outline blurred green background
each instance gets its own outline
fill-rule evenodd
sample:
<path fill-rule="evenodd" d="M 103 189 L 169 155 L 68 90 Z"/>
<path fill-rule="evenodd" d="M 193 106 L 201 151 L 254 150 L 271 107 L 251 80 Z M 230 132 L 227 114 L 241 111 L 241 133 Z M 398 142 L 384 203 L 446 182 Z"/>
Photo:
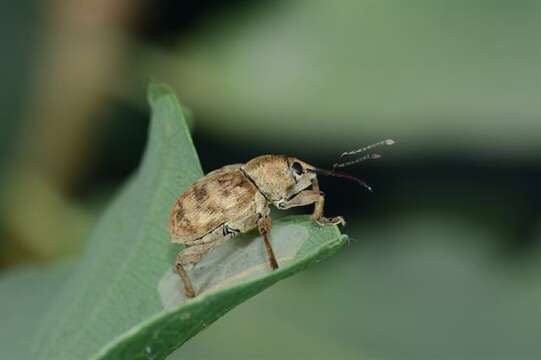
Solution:
<path fill-rule="evenodd" d="M 389 137 L 398 141 L 380 160 L 349 169 L 375 187 L 373 195 L 338 179 L 322 179 L 322 187 L 327 195 L 327 215 L 344 215 L 352 244 L 323 264 L 276 285 L 225 316 L 174 353 L 171 359 L 541 359 L 541 188 L 541 3 L 537 1 L 461 1 L 283 0 L 272 2 L 240 1 L 40 1 L 24 0 L 0 5 L 2 89 L 0 95 L 0 273 L 21 266 L 76 258 L 84 249 L 84 240 L 109 198 L 138 166 L 144 146 L 149 116 L 144 94 L 149 77 L 171 84 L 193 115 L 193 134 L 205 171 L 267 153 L 288 153 L 320 166 L 329 166 L 341 152 Z"/>

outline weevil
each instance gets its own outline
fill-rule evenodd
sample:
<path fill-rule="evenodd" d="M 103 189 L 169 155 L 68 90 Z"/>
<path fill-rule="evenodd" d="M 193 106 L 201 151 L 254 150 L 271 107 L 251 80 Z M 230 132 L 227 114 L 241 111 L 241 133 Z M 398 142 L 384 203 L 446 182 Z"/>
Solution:
<path fill-rule="evenodd" d="M 280 210 L 314 204 L 312 218 L 318 225 L 340 224 L 345 225 L 345 220 L 340 216 L 329 218 L 324 216 L 325 195 L 320 191 L 317 175 L 323 175 L 340 177 L 355 181 L 369 190 L 369 186 L 361 180 L 348 174 L 337 172 L 335 168 L 347 166 L 368 159 L 380 158 L 379 154 L 370 154 L 355 160 L 343 161 L 334 164 L 332 170 L 320 169 L 294 157 L 283 155 L 262 155 L 242 164 L 228 165 L 213 171 L 191 185 L 176 201 L 171 211 L 170 224 L 170 235 L 172 243 L 179 243 L 186 246 L 176 256 L 175 269 L 183 282 L 185 295 L 190 298 L 197 295 L 185 268 L 188 265 L 197 263 L 207 253 L 224 242 L 257 227 L 262 237 L 270 266 L 273 270 L 279 267 L 269 237 L 272 225 L 270 213 L 270 205 Z M 370 146 L 342 154 L 341 159 L 369 150 L 376 146 L 393 144 L 393 140 L 386 140 Z"/>

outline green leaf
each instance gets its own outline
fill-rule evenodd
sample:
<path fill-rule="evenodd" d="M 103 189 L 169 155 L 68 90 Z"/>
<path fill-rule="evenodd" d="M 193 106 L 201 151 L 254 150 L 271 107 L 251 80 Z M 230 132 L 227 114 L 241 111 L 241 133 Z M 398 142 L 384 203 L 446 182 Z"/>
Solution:
<path fill-rule="evenodd" d="M 177 196 L 203 174 L 179 104 L 169 88 L 161 84 L 151 83 L 148 94 L 152 112 L 149 144 L 141 168 L 105 213 L 89 240 L 87 252 L 53 303 L 41 323 L 33 344 L 33 357 L 61 359 L 91 358 L 100 359 L 112 359 L 163 358 L 232 308 L 276 282 L 331 254 L 344 244 L 344 238 L 335 226 L 322 227 L 314 225 L 308 216 L 293 217 L 276 222 L 271 235 L 274 247 L 285 250 L 277 257 L 282 266 L 276 271 L 254 272 L 252 268 L 232 269 L 245 275 L 232 282 L 227 281 L 235 274 L 219 273 L 212 275 L 218 286 L 189 301 L 178 299 L 175 303 L 164 305 L 164 280 L 168 279 L 176 252 L 181 248 L 169 242 L 168 221 L 170 210 Z M 251 259 L 250 246 L 257 234 L 251 233 L 230 243 L 243 244 L 237 251 L 225 245 L 216 249 L 212 254 L 224 257 L 223 264 L 235 265 L 238 257 L 249 267 L 257 263 L 246 261 Z M 291 241 L 297 233 L 302 241 Z M 287 254 L 294 256 L 287 261 L 283 260 Z"/>
<path fill-rule="evenodd" d="M 70 266 L 63 264 L 50 269 L 35 267 L 19 268 L 3 272 L 0 278 L 0 318 L 2 322 L 0 329 L 0 346 L 2 358 L 11 359 L 31 359 L 28 349 L 28 340 L 44 314 L 44 310 L 49 306 L 54 296 L 68 277 Z"/>

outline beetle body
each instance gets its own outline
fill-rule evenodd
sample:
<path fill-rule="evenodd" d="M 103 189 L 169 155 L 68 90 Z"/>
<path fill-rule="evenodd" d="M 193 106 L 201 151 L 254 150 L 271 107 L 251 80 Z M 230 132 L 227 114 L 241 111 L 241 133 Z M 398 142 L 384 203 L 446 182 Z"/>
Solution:
<path fill-rule="evenodd" d="M 219 241 L 222 237 L 230 238 L 240 232 L 241 228 L 253 229 L 256 225 L 256 203 L 261 196 L 255 186 L 243 174 L 239 166 L 232 165 L 215 171 L 207 175 L 189 187 L 178 199 L 173 209 L 171 219 L 171 241 L 191 246 Z"/>
<path fill-rule="evenodd" d="M 185 284 L 185 293 L 189 298 L 196 295 L 184 266 L 196 263 L 213 248 L 241 233 L 247 232 L 257 227 L 263 237 L 271 268 L 278 267 L 268 236 L 271 229 L 270 204 L 279 209 L 315 204 L 313 219 L 321 225 L 344 223 L 343 217 L 328 219 L 323 216 L 324 195 L 320 193 L 315 167 L 295 158 L 283 155 L 264 155 L 255 158 L 244 164 L 229 165 L 211 172 L 190 186 L 177 200 L 171 212 L 170 225 L 171 241 L 187 246 L 177 255 L 175 268 Z"/>

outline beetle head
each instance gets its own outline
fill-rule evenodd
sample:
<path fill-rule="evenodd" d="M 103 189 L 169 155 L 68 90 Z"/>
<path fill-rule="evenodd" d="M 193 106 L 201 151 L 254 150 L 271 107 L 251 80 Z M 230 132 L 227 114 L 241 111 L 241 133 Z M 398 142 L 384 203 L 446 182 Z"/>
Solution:
<path fill-rule="evenodd" d="M 312 181 L 316 176 L 316 173 L 307 171 L 307 169 L 314 169 L 314 167 L 298 159 L 281 155 L 264 155 L 255 158 L 246 163 L 242 168 L 246 175 L 248 175 L 267 199 L 273 202 L 284 200 L 301 191 L 311 186 Z"/>
<path fill-rule="evenodd" d="M 336 171 L 334 168 L 331 170 L 322 169 L 306 163 L 298 159 L 292 157 L 288 157 L 289 168 L 295 182 L 294 186 L 290 190 L 288 197 L 289 197 L 307 188 L 312 185 L 313 181 L 318 175 L 338 177 L 353 181 L 366 188 L 367 190 L 372 191 L 370 186 L 360 179 L 348 174 Z"/>
<path fill-rule="evenodd" d="M 371 187 L 361 180 L 350 175 L 332 170 L 327 170 L 318 168 L 294 157 L 279 155 L 262 155 L 251 160 L 241 168 L 250 178 L 270 202 L 277 203 L 291 198 L 295 195 L 312 186 L 313 182 L 319 175 L 341 177 L 356 182 L 371 191 Z"/>
<path fill-rule="evenodd" d="M 292 179 L 293 179 L 293 183 L 288 190 L 285 198 L 290 198 L 303 190 L 307 189 L 311 186 L 313 181 L 317 176 L 315 171 L 317 168 L 311 165 L 296 158 L 292 157 L 287 157 L 288 167 L 289 172 Z"/>

